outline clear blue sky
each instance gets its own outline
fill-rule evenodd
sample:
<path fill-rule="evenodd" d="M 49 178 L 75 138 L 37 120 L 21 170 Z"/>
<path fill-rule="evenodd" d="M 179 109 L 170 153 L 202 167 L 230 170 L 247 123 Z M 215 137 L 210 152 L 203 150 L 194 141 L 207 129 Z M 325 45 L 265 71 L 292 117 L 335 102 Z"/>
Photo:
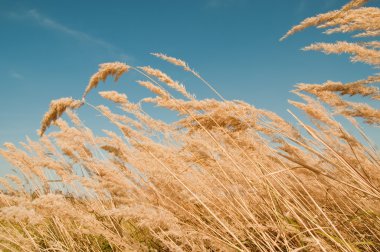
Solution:
<path fill-rule="evenodd" d="M 317 52 L 304 52 L 299 49 L 315 41 L 332 41 L 345 38 L 340 35 L 328 36 L 315 29 L 309 29 L 282 42 L 277 41 L 287 30 L 305 18 L 320 13 L 339 8 L 348 1 L 338 0 L 274 0 L 270 1 L 248 0 L 117 0 L 112 1 L 68 0 L 62 1 L 40 0 L 0 0 L 0 142 L 9 141 L 16 142 L 24 140 L 26 134 L 36 139 L 36 130 L 51 100 L 67 96 L 80 97 L 90 77 L 96 70 L 99 63 L 111 61 L 124 61 L 130 64 L 160 66 L 183 83 L 200 98 L 214 96 L 206 87 L 186 74 L 178 74 L 179 69 L 171 67 L 150 56 L 149 52 L 162 52 L 185 60 L 208 80 L 228 99 L 241 99 L 258 107 L 272 110 L 287 117 L 288 99 L 293 97 L 289 92 L 297 82 L 320 83 L 327 80 L 352 81 L 363 78 L 376 72 L 367 65 L 350 63 L 347 56 L 327 56 Z M 141 92 L 127 87 L 123 89 L 131 96 L 131 92 Z M 101 84 L 103 88 L 114 89 Z"/>

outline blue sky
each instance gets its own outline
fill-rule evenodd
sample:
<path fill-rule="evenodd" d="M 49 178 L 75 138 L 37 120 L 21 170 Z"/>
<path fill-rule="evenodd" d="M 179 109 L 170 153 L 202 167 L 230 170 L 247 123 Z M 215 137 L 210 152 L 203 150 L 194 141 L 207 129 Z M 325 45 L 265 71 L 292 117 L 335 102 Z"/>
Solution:
<path fill-rule="evenodd" d="M 207 88 L 188 74 L 179 73 L 179 69 L 170 66 L 149 55 L 150 52 L 162 52 L 185 60 L 215 86 L 218 91 L 228 99 L 241 99 L 258 107 L 272 110 L 287 118 L 288 98 L 295 98 L 289 92 L 295 84 L 300 82 L 319 83 L 329 80 L 348 82 L 363 78 L 376 72 L 368 66 L 360 63 L 351 64 L 346 56 L 325 55 L 317 52 L 304 52 L 299 49 L 313 42 L 337 40 L 347 38 L 341 35 L 328 36 L 315 29 L 308 29 L 280 43 L 279 38 L 291 27 L 307 17 L 341 7 L 347 1 L 335 0 L 274 0 L 270 1 L 248 0 L 143 0 L 85 1 L 71 0 L 61 1 L 41 0 L 30 1 L 0 0 L 0 29 L 1 33 L 0 48 L 0 142 L 16 142 L 24 140 L 26 134 L 37 140 L 36 130 L 52 99 L 69 96 L 80 98 L 89 78 L 97 69 L 99 62 L 122 61 L 135 65 L 147 65 L 158 66 L 183 83 L 200 98 L 215 97 Z M 98 89 L 116 89 L 124 91 L 130 96 L 145 94 L 138 89 L 130 88 L 129 83 L 116 86 L 103 85 Z M 99 103 L 94 92 L 93 103 Z M 83 119 L 92 120 L 81 114 Z"/>

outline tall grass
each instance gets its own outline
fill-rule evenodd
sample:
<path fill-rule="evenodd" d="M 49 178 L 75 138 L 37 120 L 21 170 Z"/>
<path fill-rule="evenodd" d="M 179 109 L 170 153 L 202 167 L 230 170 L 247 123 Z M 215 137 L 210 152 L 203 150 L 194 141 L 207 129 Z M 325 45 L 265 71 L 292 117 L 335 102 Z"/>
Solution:
<path fill-rule="evenodd" d="M 202 81 L 217 94 L 220 99 L 197 100 L 185 87 L 161 71 L 147 66 L 137 67 L 118 62 L 102 64 L 98 72 L 92 76 L 81 100 L 66 98 L 53 101 L 43 120 L 38 141 L 28 140 L 19 148 L 8 142 L 0 152 L 17 170 L 19 176 L 11 175 L 0 180 L 5 190 L 0 193 L 0 248 L 4 251 L 373 251 L 380 250 L 380 165 L 379 154 L 361 128 L 362 123 L 380 126 L 380 111 L 368 103 L 352 102 L 347 96 L 359 96 L 376 101 L 380 99 L 379 88 L 369 85 L 380 81 L 379 74 L 352 83 L 328 82 L 321 84 L 298 84 L 293 92 L 299 96 L 299 101 L 289 101 L 298 111 L 289 110 L 296 123 L 291 124 L 272 112 L 256 108 L 244 102 L 226 100 L 206 81 L 184 61 L 161 54 L 153 55 L 181 68 Z M 326 33 L 359 31 L 357 37 L 374 37 L 380 34 L 380 8 L 361 7 L 366 1 L 354 0 L 338 10 L 307 19 L 290 30 L 284 38 L 310 26 L 328 29 Z M 102 105 L 94 106 L 86 101 L 100 82 L 111 76 L 118 78 L 130 71 L 137 71 L 143 78 L 135 83 L 151 91 L 152 97 L 143 98 L 137 103 L 130 102 L 125 94 L 114 91 L 103 91 L 98 94 L 117 105 L 112 108 Z M 380 41 L 366 41 L 357 43 L 339 42 L 331 44 L 319 43 L 308 46 L 304 50 L 320 50 L 326 53 L 350 53 L 353 61 L 360 61 L 378 68 L 380 64 Z M 105 130 L 103 135 L 98 136 L 80 120 L 75 112 L 84 106 L 89 107 L 109 120 L 117 131 Z M 141 109 L 147 103 L 178 113 L 177 121 L 171 123 L 160 121 Z M 361 140 L 349 133 L 337 119 L 338 115 L 348 119 L 361 135 Z M 304 112 L 309 118 L 308 122 L 298 119 L 299 110 Z M 55 125 L 59 130 L 46 131 L 50 125 Z M 68 116 L 66 120 L 61 117 L 65 112 Z"/>

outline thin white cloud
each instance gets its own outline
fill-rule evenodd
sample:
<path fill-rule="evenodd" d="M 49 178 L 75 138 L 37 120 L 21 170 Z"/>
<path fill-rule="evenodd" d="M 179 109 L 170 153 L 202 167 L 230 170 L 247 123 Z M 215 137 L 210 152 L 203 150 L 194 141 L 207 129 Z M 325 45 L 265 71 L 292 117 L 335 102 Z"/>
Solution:
<path fill-rule="evenodd" d="M 245 4 L 245 0 L 207 0 L 205 6 L 207 8 L 223 8 L 230 7 L 243 4 L 244 2 Z"/>
<path fill-rule="evenodd" d="M 71 37 L 74 39 L 85 42 L 94 44 L 106 50 L 113 55 L 119 57 L 117 58 L 126 59 L 127 56 L 121 49 L 114 45 L 104 40 L 91 35 L 82 31 L 77 30 L 69 27 L 41 13 L 37 9 L 32 9 L 28 11 L 23 13 L 18 13 L 12 12 L 8 13 L 8 17 L 15 18 L 24 18 L 31 19 L 41 26 L 61 33 Z"/>
<path fill-rule="evenodd" d="M 299 2 L 295 10 L 296 13 L 298 14 L 302 14 L 306 11 L 307 7 L 307 2 L 306 0 L 303 0 L 299 1 Z"/>
<path fill-rule="evenodd" d="M 24 78 L 25 77 L 21 74 L 15 71 L 11 71 L 10 74 L 11 77 L 18 80 L 23 80 Z"/>

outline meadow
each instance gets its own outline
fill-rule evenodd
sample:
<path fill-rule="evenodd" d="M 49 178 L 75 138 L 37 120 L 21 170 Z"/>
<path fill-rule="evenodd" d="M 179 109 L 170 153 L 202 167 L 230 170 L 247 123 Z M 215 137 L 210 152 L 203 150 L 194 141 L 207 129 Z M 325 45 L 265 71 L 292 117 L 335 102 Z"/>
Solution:
<path fill-rule="evenodd" d="M 376 127 L 380 126 L 379 89 L 380 75 L 375 73 L 367 78 L 348 83 L 328 81 L 321 84 L 297 83 L 292 91 L 299 99 L 289 101 L 289 111 L 294 122 L 286 121 L 274 112 L 259 108 L 240 100 L 226 100 L 211 83 L 206 80 L 185 61 L 160 53 L 151 53 L 177 71 L 185 71 L 213 91 L 218 98 L 200 100 L 187 91 L 186 87 L 160 70 L 149 66 L 134 66 L 121 62 L 102 63 L 81 94 L 76 94 L 79 98 L 66 97 L 52 101 L 42 120 L 38 140 L 27 139 L 19 145 L 5 143 L 0 153 L 14 168 L 15 173 L 0 179 L 4 190 L 0 191 L 0 251 L 304 251 L 380 251 L 380 152 L 362 127 Z M 380 7 L 365 7 L 367 0 L 352 0 L 340 9 L 308 18 L 289 30 L 281 40 L 310 27 L 317 27 L 327 34 L 350 33 L 354 42 L 315 43 L 302 49 L 308 51 L 320 51 L 326 54 L 349 54 L 351 61 L 368 64 L 375 72 L 380 66 L 380 42 L 374 39 L 380 35 Z M 133 71 L 141 76 L 133 84 L 149 90 L 151 96 L 143 98 L 138 102 L 131 102 L 125 93 L 112 91 L 112 84 L 107 84 L 110 91 L 97 92 L 106 102 L 99 105 L 90 104 L 86 98 L 96 94 L 96 87 L 112 77 L 115 81 Z M 114 125 L 99 135 L 83 123 L 78 115 L 85 106 Z M 142 108 L 147 104 L 173 112 L 178 116 L 174 123 L 160 120 Z M 357 133 L 350 133 L 347 124 Z"/>

